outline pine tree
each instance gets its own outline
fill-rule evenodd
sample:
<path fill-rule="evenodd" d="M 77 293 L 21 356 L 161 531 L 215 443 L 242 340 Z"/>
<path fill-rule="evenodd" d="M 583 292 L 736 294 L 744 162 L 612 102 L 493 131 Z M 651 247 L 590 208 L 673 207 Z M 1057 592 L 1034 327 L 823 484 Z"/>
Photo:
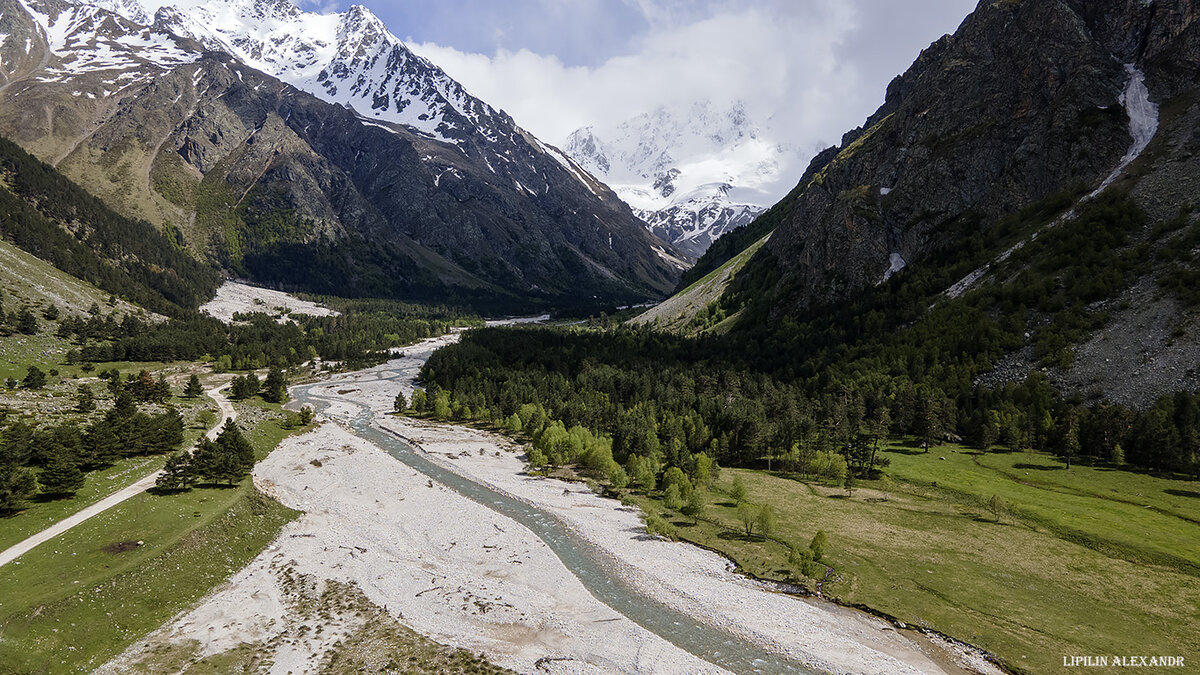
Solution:
<path fill-rule="evenodd" d="M 39 478 L 43 493 L 50 495 L 72 495 L 84 484 L 85 476 L 80 467 L 79 459 L 67 449 L 59 449 L 51 455 Z"/>
<path fill-rule="evenodd" d="M 198 441 L 191 454 L 190 465 L 192 476 L 196 479 L 201 479 L 212 482 L 216 480 L 219 467 L 219 452 L 216 444 L 207 437 L 201 437 Z"/>
<path fill-rule="evenodd" d="M 217 438 L 216 443 L 222 454 L 232 458 L 232 470 L 236 471 L 236 477 L 240 478 L 248 473 L 253 468 L 255 461 L 254 451 L 252 446 L 242 433 L 234 421 L 231 419 L 226 422 Z"/>
<path fill-rule="evenodd" d="M 158 403 L 164 403 L 171 397 L 172 393 L 170 386 L 163 374 L 160 374 L 153 386 L 151 400 Z"/>
<path fill-rule="evenodd" d="M 184 397 L 190 399 L 196 399 L 203 395 L 203 388 L 199 376 L 193 373 L 184 389 L 183 394 Z"/>
<path fill-rule="evenodd" d="M 86 443 L 91 448 L 93 460 L 98 466 L 105 466 L 110 465 L 120 458 L 123 445 L 113 426 L 107 418 L 100 420 L 91 426 L 86 435 Z"/>
<path fill-rule="evenodd" d="M 38 390 L 43 388 L 46 383 L 46 375 L 36 366 L 30 366 L 22 383 L 25 388 L 33 390 Z"/>
<path fill-rule="evenodd" d="M 404 391 L 399 391 L 394 401 L 394 413 L 403 413 L 407 410 L 408 404 L 403 392 Z"/>
<path fill-rule="evenodd" d="M 135 377 L 131 377 L 126 387 L 137 401 L 154 401 L 157 394 L 157 389 L 155 380 L 149 371 L 143 370 Z"/>
<path fill-rule="evenodd" d="M 94 394 L 88 385 L 79 385 L 75 398 L 77 411 L 83 413 L 91 412 L 95 410 L 96 406 Z"/>
<path fill-rule="evenodd" d="M 19 510 L 25 507 L 27 503 L 38 491 L 39 486 L 34 471 L 28 468 L 12 464 L 0 464 L 0 512 L 10 512 Z"/>
<path fill-rule="evenodd" d="M 183 450 L 172 455 L 167 459 L 163 471 L 156 480 L 156 487 L 163 490 L 182 490 L 189 489 L 196 478 L 191 455 Z"/>
<path fill-rule="evenodd" d="M 286 394 L 287 380 L 282 370 L 277 368 L 271 369 L 261 388 L 261 396 L 265 401 L 273 403 L 282 403 L 286 401 Z"/>
<path fill-rule="evenodd" d="M 243 400 L 251 397 L 259 393 L 261 387 L 260 382 L 252 372 L 243 376 L 235 377 L 230 388 L 230 393 L 231 397 L 237 400 Z"/>
<path fill-rule="evenodd" d="M 36 335 L 38 331 L 38 327 L 37 320 L 33 313 L 27 308 L 17 314 L 16 323 L 16 330 L 21 333 L 28 335 Z"/>

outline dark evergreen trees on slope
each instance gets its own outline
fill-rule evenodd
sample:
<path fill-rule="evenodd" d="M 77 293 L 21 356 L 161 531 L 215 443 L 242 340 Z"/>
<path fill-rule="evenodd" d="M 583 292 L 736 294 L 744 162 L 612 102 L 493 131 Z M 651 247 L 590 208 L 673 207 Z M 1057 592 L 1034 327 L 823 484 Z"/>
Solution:
<path fill-rule="evenodd" d="M 27 335 L 36 335 L 38 332 L 38 323 L 34 314 L 28 308 L 24 308 L 17 316 L 15 322 L 15 327 L 18 332 Z"/>
<path fill-rule="evenodd" d="M 90 282 L 106 291 L 129 299 L 139 305 L 170 316 L 176 316 L 212 297 L 219 280 L 216 271 L 196 260 L 172 244 L 165 235 L 149 223 L 121 216 L 63 176 L 52 167 L 38 160 L 7 139 L 0 138 L 0 173 L 6 177 L 0 188 L 0 230 L 9 241 L 72 275 Z"/>
<path fill-rule="evenodd" d="M 25 507 L 30 499 L 37 494 L 39 487 L 34 471 L 28 468 L 9 464 L 0 464 L 0 513 L 6 513 L 19 510 Z"/>
<path fill-rule="evenodd" d="M 191 454 L 181 453 L 174 456 L 168 462 L 168 469 L 156 484 L 161 488 L 167 490 L 188 489 L 197 479 L 212 483 L 222 483 L 233 485 L 248 475 L 255 462 L 254 449 L 231 418 L 226 421 L 215 441 L 205 437 L 200 438 Z"/>
<path fill-rule="evenodd" d="M 75 399 L 77 412 L 86 413 L 94 411 L 96 407 L 95 397 L 90 386 L 82 384 L 77 388 Z"/>
<path fill-rule="evenodd" d="M 190 489 L 191 485 L 195 482 L 197 475 L 192 456 L 187 451 L 179 451 L 169 457 L 166 462 L 163 471 L 156 480 L 156 487 L 162 490 L 173 491 Z"/>
<path fill-rule="evenodd" d="M 36 366 L 30 366 L 25 377 L 21 383 L 26 389 L 37 390 L 42 389 L 46 383 L 46 376 L 44 372 Z"/>
<path fill-rule="evenodd" d="M 233 420 L 229 419 L 225 423 L 216 440 L 217 445 L 234 460 L 242 475 L 247 475 L 254 465 L 255 459 L 253 447 Z"/>
<path fill-rule="evenodd" d="M 67 448 L 57 448 L 50 456 L 39 478 L 43 494 L 55 496 L 62 496 L 74 494 L 84 484 L 85 478 L 79 457 Z"/>
<path fill-rule="evenodd" d="M 252 372 L 243 376 L 234 377 L 230 389 L 230 397 L 236 400 L 243 400 L 258 394 L 261 388 L 261 383 Z"/>
<path fill-rule="evenodd" d="M 23 465 L 28 457 L 28 438 L 23 434 L 27 427 L 14 425 L 0 435 L 0 514 L 20 510 L 39 491 L 35 473 Z"/>

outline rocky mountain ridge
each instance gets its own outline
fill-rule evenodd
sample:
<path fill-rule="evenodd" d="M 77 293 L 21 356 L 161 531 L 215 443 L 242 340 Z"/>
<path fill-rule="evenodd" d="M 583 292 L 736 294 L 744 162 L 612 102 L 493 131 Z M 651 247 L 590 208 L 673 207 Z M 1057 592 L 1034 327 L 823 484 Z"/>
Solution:
<path fill-rule="evenodd" d="M 328 293 L 377 294 L 422 299 L 551 303 L 642 299 L 669 289 L 683 264 L 676 250 L 652 237 L 617 196 L 560 152 L 521 130 L 508 116 L 475 99 L 433 64 L 414 55 L 363 7 L 337 15 L 308 14 L 281 0 L 219 0 L 158 6 L 121 0 L 100 3 L 57 0 L 0 1 L 0 134 L 10 137 L 124 213 L 152 221 L 197 255 L 261 282 Z"/>
<path fill-rule="evenodd" d="M 920 261 L 944 245 L 948 232 L 969 217 L 987 222 L 1063 190 L 1083 187 L 1093 194 L 1127 176 L 1130 166 L 1148 146 L 1156 128 L 1154 108 L 1190 86 L 1177 73 L 1196 59 L 1189 48 L 1179 51 L 1195 32 L 1192 2 L 1023 3 L 985 0 L 955 34 L 933 43 L 905 73 L 890 83 L 885 104 L 861 127 L 846 134 L 841 145 L 819 154 L 793 193 L 778 206 L 788 212 L 767 248 L 788 287 L 786 305 L 803 308 L 844 299 L 862 288 L 881 283 L 908 264 Z M 1007 46 L 1000 50 L 994 36 L 1006 35 Z"/>

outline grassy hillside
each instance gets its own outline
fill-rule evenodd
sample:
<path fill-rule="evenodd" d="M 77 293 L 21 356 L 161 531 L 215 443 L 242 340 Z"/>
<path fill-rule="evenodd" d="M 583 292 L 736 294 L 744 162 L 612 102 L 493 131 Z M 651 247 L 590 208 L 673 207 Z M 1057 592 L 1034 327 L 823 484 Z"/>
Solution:
<path fill-rule="evenodd" d="M 86 312 L 94 305 L 123 313 L 137 313 L 142 310 L 134 305 L 62 271 L 52 265 L 5 241 L 0 240 L 0 290 L 4 293 L 5 311 L 10 312 L 23 306 L 41 309 L 53 304 L 61 310 L 82 314 Z"/>
<path fill-rule="evenodd" d="M 767 234 L 744 250 L 692 284 L 630 321 L 631 325 L 649 325 L 668 331 L 690 334 L 713 330 L 720 332 L 729 328 L 736 315 L 727 316 L 719 306 L 719 301 L 728 286 L 750 259 L 766 242 L 771 235 Z"/>
<path fill-rule="evenodd" d="M 32 550 L 7 567 L 0 581 L 0 623 L 4 639 L 0 641 L 0 673 L 80 673 L 92 670 L 199 599 L 255 557 L 297 513 L 258 493 L 248 479 L 231 488 L 205 488 L 168 496 L 143 493 Z M 260 460 L 286 436 L 277 412 L 244 404 L 241 416 L 257 420 L 248 435 Z M 18 527 L 25 513 L 0 522 L 0 533 Z"/>

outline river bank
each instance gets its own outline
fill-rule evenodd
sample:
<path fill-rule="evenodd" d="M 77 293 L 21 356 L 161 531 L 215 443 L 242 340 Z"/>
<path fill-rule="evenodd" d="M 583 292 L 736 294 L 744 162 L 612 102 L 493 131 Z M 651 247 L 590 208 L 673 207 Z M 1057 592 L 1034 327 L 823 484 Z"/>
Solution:
<path fill-rule="evenodd" d="M 414 470 L 340 424 L 328 421 L 317 431 L 286 441 L 254 470 L 255 484 L 286 505 L 306 512 L 273 545 L 226 586 L 111 663 L 109 673 L 135 669 L 153 654 L 183 645 L 196 659 L 249 650 L 272 672 L 313 672 L 362 626 L 352 615 L 314 615 L 296 592 L 296 578 L 319 588 L 350 584 L 393 619 L 441 643 L 485 654 L 491 662 L 522 672 L 725 673 L 600 602 L 538 536 L 524 526 Z M 595 495 L 580 485 L 524 476 L 518 450 L 500 436 L 454 426 L 385 417 L 379 425 L 416 443 L 425 456 L 457 473 L 545 510 L 619 566 L 621 577 L 646 597 L 771 652 L 787 655 L 822 672 L 889 673 L 995 673 L 986 662 L 914 642 L 877 618 L 834 605 L 781 595 L 732 572 L 723 558 L 698 548 L 647 537 L 635 511 Z M 403 358 L 307 387 L 307 394 L 330 403 L 321 413 L 328 419 L 350 420 L 364 407 L 384 418 L 398 389 L 411 394 L 414 378 L 430 352 L 457 338 L 452 334 L 407 349 Z"/>
<path fill-rule="evenodd" d="M 820 672 L 886 673 L 1001 673 L 977 652 L 950 643 L 911 639 L 882 619 L 825 601 L 784 595 L 734 572 L 730 563 L 719 555 L 697 547 L 646 536 L 639 510 L 602 497 L 581 484 L 525 475 L 521 452 L 503 437 L 478 430 L 405 418 L 388 417 L 380 424 L 413 444 L 433 460 L 462 475 L 550 511 L 583 538 L 612 557 L 624 578 L 647 596 L 745 640 L 801 662 Z"/>

